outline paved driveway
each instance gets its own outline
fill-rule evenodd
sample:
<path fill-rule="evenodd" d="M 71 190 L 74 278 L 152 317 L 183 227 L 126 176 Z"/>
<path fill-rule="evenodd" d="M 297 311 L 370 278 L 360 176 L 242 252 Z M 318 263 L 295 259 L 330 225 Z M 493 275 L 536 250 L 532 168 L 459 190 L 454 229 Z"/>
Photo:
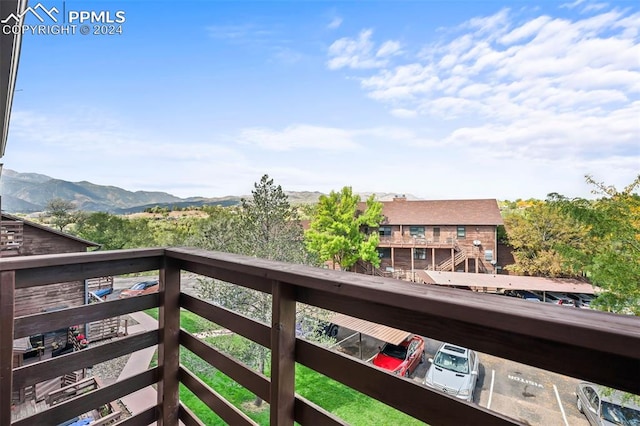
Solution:
<path fill-rule="evenodd" d="M 575 387 L 579 380 L 482 353 L 479 354 L 480 368 L 478 380 L 474 394 L 474 402 L 530 425 L 588 426 L 587 419 L 576 409 L 575 398 Z M 342 328 L 338 336 L 339 340 L 346 339 L 340 345 L 342 350 L 358 358 L 360 336 L 355 332 Z M 368 336 L 362 336 L 363 360 L 368 360 L 375 355 L 378 347 L 385 343 Z M 433 358 L 441 342 L 433 339 L 425 338 L 426 358 Z M 421 385 L 430 363 L 425 361 L 410 377 Z"/>

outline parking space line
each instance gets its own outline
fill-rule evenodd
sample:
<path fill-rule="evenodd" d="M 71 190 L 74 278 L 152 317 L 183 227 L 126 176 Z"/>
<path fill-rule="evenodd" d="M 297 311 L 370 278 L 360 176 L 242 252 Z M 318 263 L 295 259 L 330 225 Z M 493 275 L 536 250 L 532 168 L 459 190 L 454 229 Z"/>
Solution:
<path fill-rule="evenodd" d="M 555 383 L 553 386 L 554 390 L 557 400 L 559 406 L 561 411 L 564 422 L 566 426 L 569 426 L 563 406 L 556 386 Z"/>
<path fill-rule="evenodd" d="M 358 335 L 358 332 L 356 332 L 351 335 L 347 337 L 342 340 L 331 345 L 330 345 L 328 349 L 331 349 L 341 344 L 355 336 Z"/>
<path fill-rule="evenodd" d="M 492 375 L 491 380 L 489 397 L 487 407 L 487 409 L 490 409 L 491 407 L 493 390 L 494 388 L 495 370 L 492 369 Z"/>

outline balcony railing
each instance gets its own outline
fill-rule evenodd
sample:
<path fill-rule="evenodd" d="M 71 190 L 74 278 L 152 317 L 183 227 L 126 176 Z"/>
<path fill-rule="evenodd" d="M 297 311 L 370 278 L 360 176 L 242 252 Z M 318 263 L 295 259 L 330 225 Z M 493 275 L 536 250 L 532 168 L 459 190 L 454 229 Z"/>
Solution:
<path fill-rule="evenodd" d="M 0 251 L 7 251 L 11 250 L 17 252 L 23 242 L 23 222 L 19 221 L 0 221 Z"/>
<path fill-rule="evenodd" d="M 380 236 L 379 243 L 380 247 L 392 247 L 405 248 L 415 247 L 426 248 L 441 248 L 445 249 L 456 248 L 457 241 L 452 238 L 440 238 L 436 240 L 429 238 L 419 236 L 403 235 L 394 235 L 390 236 Z"/>
<path fill-rule="evenodd" d="M 242 412 L 221 397 L 178 362 L 180 347 L 186 348 L 270 404 L 270 422 L 274 425 L 308 424 L 339 425 L 345 422 L 294 392 L 294 363 L 299 363 L 430 424 L 519 424 L 516 420 L 429 389 L 414 382 L 377 369 L 364 362 L 295 337 L 295 303 L 301 302 L 438 339 L 458 343 L 479 351 L 630 392 L 640 393 L 639 369 L 640 361 L 640 326 L 637 318 L 583 310 L 569 310 L 517 300 L 506 302 L 496 296 L 457 291 L 394 280 L 193 249 L 148 249 L 8 258 L 0 261 L 0 425 L 11 425 L 12 389 L 21 388 L 158 344 L 158 366 L 128 378 L 61 403 L 35 415 L 16 421 L 12 425 L 57 424 L 155 383 L 158 395 L 154 406 L 117 424 L 146 425 L 155 421 L 163 425 L 177 425 L 179 419 L 186 425 L 203 424 L 179 401 L 178 387 L 181 382 L 230 425 L 253 424 Z M 109 275 L 159 270 L 160 293 L 14 318 L 13 307 L 16 289 Z M 159 329 L 119 338 L 103 345 L 12 369 L 12 339 L 147 309 L 159 306 Z M 180 271 L 188 271 L 272 294 L 273 318 L 268 326 L 181 292 Z M 193 312 L 271 350 L 271 378 L 265 377 L 203 342 L 180 327 L 180 307 Z"/>

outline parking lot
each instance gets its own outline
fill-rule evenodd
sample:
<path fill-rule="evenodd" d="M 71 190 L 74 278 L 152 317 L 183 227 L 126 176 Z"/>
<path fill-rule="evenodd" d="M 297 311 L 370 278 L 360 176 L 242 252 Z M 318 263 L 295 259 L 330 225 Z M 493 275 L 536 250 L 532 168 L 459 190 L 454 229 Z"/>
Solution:
<path fill-rule="evenodd" d="M 530 425 L 587 426 L 589 421 L 577 410 L 575 400 L 575 388 L 579 380 L 489 355 L 479 353 L 480 364 L 478 381 L 474 393 L 474 402 L 482 406 L 501 413 Z M 339 340 L 347 339 L 340 344 L 341 350 L 359 358 L 359 346 L 360 336 L 353 331 L 342 328 L 338 336 Z M 362 336 L 363 348 L 363 360 L 370 360 L 384 342 L 368 336 Z M 425 338 L 425 350 L 427 359 L 434 356 L 441 342 L 433 339 Z M 421 384 L 430 364 L 426 362 L 418 367 L 411 377 L 415 381 Z"/>

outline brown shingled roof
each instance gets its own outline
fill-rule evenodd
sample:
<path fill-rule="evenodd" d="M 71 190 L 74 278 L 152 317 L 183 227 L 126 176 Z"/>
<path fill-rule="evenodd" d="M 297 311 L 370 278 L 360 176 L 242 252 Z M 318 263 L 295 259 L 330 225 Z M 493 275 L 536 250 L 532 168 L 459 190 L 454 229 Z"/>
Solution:
<path fill-rule="evenodd" d="M 443 200 L 408 200 L 397 197 L 394 201 L 382 202 L 383 206 L 382 212 L 386 219 L 382 224 L 397 225 L 502 225 L 503 222 L 496 199 Z M 364 208 L 365 204 L 361 203 L 360 209 Z"/>

